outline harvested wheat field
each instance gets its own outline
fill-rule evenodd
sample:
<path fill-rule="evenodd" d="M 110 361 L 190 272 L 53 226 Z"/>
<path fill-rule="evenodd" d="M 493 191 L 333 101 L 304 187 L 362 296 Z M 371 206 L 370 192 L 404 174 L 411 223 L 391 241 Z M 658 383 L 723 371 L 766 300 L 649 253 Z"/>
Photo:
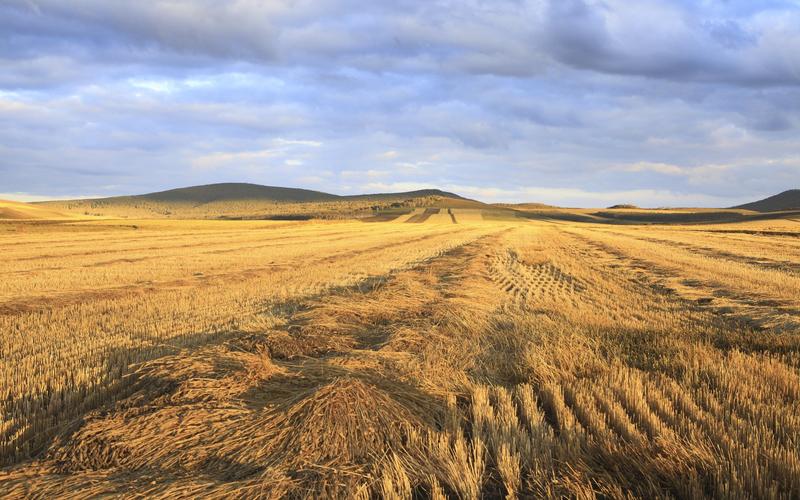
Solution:
<path fill-rule="evenodd" d="M 75 218 L 75 217 L 49 209 L 45 207 L 33 205 L 28 203 L 9 201 L 0 199 L 0 220 L 4 219 L 23 220 L 54 219 Z"/>
<path fill-rule="evenodd" d="M 0 222 L 0 358 L 0 496 L 5 498 L 124 497 L 171 498 L 515 498 L 519 497 L 618 498 L 799 498 L 800 482 L 800 222 L 789 219 L 708 225 L 612 225 L 516 217 L 466 208 L 418 208 L 383 222 L 109 220 Z"/>

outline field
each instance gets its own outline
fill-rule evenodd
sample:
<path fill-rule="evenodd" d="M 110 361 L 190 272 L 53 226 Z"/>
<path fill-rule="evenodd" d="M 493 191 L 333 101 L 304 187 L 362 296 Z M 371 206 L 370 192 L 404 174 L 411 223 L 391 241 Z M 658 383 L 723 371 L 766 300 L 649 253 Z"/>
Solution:
<path fill-rule="evenodd" d="M 364 221 L 71 220 L 0 220 L 0 498 L 82 498 L 106 495 L 155 498 L 424 497 L 793 498 L 800 497 L 800 222 L 787 217 L 736 223 L 670 225 L 600 224 L 581 214 L 573 220 L 508 216 L 509 212 L 446 207 L 417 209 Z"/>
<path fill-rule="evenodd" d="M 46 219 L 54 219 L 77 218 L 76 216 L 63 213 L 50 209 L 46 206 L 40 206 L 27 203 L 2 200 L 0 200 L 0 220 Z"/>

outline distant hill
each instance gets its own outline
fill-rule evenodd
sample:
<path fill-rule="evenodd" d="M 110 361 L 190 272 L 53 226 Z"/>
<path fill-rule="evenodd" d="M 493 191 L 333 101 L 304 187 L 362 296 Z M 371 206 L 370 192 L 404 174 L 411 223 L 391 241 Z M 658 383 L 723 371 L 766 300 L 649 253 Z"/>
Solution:
<path fill-rule="evenodd" d="M 246 183 L 220 183 L 215 184 L 187 187 L 140 195 L 124 196 L 92 200 L 105 202 L 132 200 L 143 200 L 166 203 L 185 203 L 204 204 L 217 202 L 248 201 L 260 201 L 302 203 L 326 202 L 355 200 L 390 200 L 408 198 L 441 197 L 457 199 L 464 199 L 459 195 L 435 189 L 428 189 L 404 192 L 351 195 L 337 195 L 318 191 L 295 188 L 268 186 Z"/>
<path fill-rule="evenodd" d="M 214 184 L 181 188 L 141 195 L 132 196 L 128 198 L 141 199 L 162 202 L 188 202 L 198 204 L 217 202 L 251 200 L 264 200 L 286 202 L 311 202 L 332 201 L 341 199 L 340 196 L 312 190 L 293 188 L 267 186 L 245 183 L 220 183 Z"/>
<path fill-rule="evenodd" d="M 494 203 L 493 206 L 504 208 L 524 210 L 534 210 L 549 209 L 560 208 L 555 206 L 542 203 L 532 202 L 527 203 L 518 203 L 514 204 L 508 203 Z"/>
<path fill-rule="evenodd" d="M 459 207 L 480 208 L 482 203 L 464 198 L 456 194 L 436 189 L 426 189 L 406 192 L 351 195 L 339 195 L 304 189 L 268 186 L 245 183 L 222 183 L 174 189 L 146 194 L 93 199 L 41 202 L 40 206 L 85 215 L 95 215 L 119 217 L 196 218 L 277 218 L 281 219 L 336 218 L 361 218 L 385 210 L 408 210 L 418 207 L 454 208 Z"/>
<path fill-rule="evenodd" d="M 737 206 L 732 208 L 751 210 L 761 212 L 766 212 L 781 211 L 795 209 L 800 209 L 800 189 L 792 189 L 770 197 L 757 201 Z"/>
<path fill-rule="evenodd" d="M 377 200 L 384 199 L 409 198 L 442 197 L 456 199 L 466 199 L 459 195 L 437 189 L 425 189 L 412 191 L 391 193 L 381 193 L 343 196 L 342 198 L 355 200 L 362 199 L 373 199 Z"/>

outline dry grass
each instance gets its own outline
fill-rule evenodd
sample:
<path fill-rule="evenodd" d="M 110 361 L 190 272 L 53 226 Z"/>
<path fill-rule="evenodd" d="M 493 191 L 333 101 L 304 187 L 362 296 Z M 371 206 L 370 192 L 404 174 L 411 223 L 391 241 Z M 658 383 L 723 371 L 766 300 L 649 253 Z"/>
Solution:
<path fill-rule="evenodd" d="M 5 258 L 0 312 L 0 382 L 0 494 L 8 498 L 118 495 L 163 498 L 455 497 L 794 498 L 800 495 L 800 333 L 795 322 L 800 306 L 800 234 L 792 224 L 671 227 L 608 226 L 518 221 L 486 221 L 463 208 L 431 215 L 423 223 L 127 222 L 99 221 L 42 227 L 22 224 L 0 234 Z"/>
<path fill-rule="evenodd" d="M 4 219 L 15 220 L 30 220 L 53 219 L 73 219 L 77 217 L 70 215 L 49 209 L 46 207 L 34 205 L 28 203 L 0 200 L 0 220 Z"/>

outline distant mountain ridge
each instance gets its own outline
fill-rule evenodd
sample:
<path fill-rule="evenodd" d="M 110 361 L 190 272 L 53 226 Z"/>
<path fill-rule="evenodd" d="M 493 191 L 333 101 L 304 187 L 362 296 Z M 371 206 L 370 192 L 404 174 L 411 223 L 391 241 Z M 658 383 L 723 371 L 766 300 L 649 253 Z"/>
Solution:
<path fill-rule="evenodd" d="M 764 199 L 730 208 L 751 210 L 761 212 L 768 212 L 781 211 L 795 209 L 800 209 L 800 189 L 792 189 Z"/>
<path fill-rule="evenodd" d="M 436 196 L 458 199 L 465 199 L 456 194 L 436 189 L 427 189 L 404 192 L 351 195 L 337 195 L 318 191 L 296 188 L 269 186 L 247 183 L 219 183 L 214 184 L 186 187 L 139 195 L 124 196 L 98 199 L 94 201 L 117 200 L 125 199 L 177 203 L 186 203 L 203 204 L 215 202 L 237 201 L 248 200 L 300 203 L 372 199 L 381 200 L 400 198 L 416 198 Z"/>

